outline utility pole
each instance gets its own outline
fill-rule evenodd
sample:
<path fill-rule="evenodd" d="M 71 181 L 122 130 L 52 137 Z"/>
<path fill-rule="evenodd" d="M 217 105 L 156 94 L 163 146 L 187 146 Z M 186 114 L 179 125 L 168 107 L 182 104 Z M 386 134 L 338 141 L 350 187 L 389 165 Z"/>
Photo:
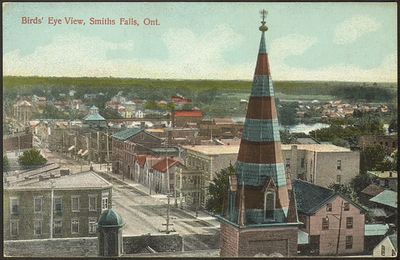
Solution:
<path fill-rule="evenodd" d="M 166 224 L 161 224 L 166 226 L 166 229 L 165 230 L 161 230 L 161 232 L 166 232 L 166 234 L 169 234 L 171 232 L 175 232 L 174 228 L 173 230 L 172 228 L 170 231 L 169 226 L 173 226 L 173 224 L 170 224 L 170 194 L 167 195 L 168 200 L 167 215 L 166 220 Z"/>
<path fill-rule="evenodd" d="M 54 203 L 54 180 L 51 180 L 51 201 L 50 218 L 50 237 L 52 240 L 53 236 L 53 219 Z"/>
<path fill-rule="evenodd" d="M 343 206 L 344 202 L 342 198 L 342 200 L 340 209 L 339 222 L 338 237 L 337 241 L 336 254 L 337 256 L 338 254 L 339 248 L 340 234 L 341 228 L 342 218 Z"/>

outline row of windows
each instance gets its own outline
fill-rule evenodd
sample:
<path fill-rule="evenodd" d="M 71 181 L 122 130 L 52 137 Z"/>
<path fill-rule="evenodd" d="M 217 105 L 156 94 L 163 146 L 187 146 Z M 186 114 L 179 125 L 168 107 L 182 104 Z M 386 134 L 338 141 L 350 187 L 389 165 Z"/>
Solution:
<path fill-rule="evenodd" d="M 11 197 L 10 202 L 11 214 L 15 215 L 20 213 L 19 197 Z M 33 203 L 34 205 L 34 213 L 42 213 L 43 209 L 43 204 L 44 198 L 41 196 L 37 197 L 34 197 Z M 80 196 L 71 196 L 71 212 L 79 212 L 81 208 Z M 61 213 L 63 210 L 63 201 L 62 197 L 54 197 L 53 204 L 54 208 L 54 212 Z M 89 203 L 88 207 L 89 211 L 97 211 L 97 195 L 89 195 Z M 102 210 L 108 209 L 108 194 L 103 194 L 102 201 Z"/>
<path fill-rule="evenodd" d="M 345 211 L 349 211 L 350 209 L 350 203 L 348 202 L 344 202 L 343 205 L 343 210 Z M 326 206 L 326 211 L 328 212 L 332 212 L 332 203 L 327 203 Z"/>
<path fill-rule="evenodd" d="M 381 256 L 386 256 L 386 249 L 384 245 L 381 245 Z M 392 256 L 396 256 L 396 254 L 395 250 L 392 249 L 391 254 Z"/>
<path fill-rule="evenodd" d="M 341 160 L 337 160 L 337 164 L 336 166 L 337 170 L 342 170 L 342 165 Z M 286 166 L 286 168 L 290 168 L 290 163 L 291 159 L 290 158 L 286 158 L 285 168 Z M 303 158 L 301 158 L 301 168 L 305 168 L 306 167 L 305 164 L 305 159 Z M 310 165 L 310 170 L 312 170 L 312 161 L 311 159 L 310 163 L 311 167 Z"/>
<path fill-rule="evenodd" d="M 63 224 L 62 220 L 54 220 L 53 225 L 53 235 L 62 235 L 63 229 Z M 34 235 L 35 235 L 39 236 L 43 234 L 43 220 L 34 220 L 34 227 L 33 231 Z M 10 234 L 14 237 L 19 235 L 19 221 L 17 220 L 11 220 L 10 225 Z M 89 234 L 93 234 L 96 233 L 97 226 L 97 222 L 96 218 L 89 218 L 88 223 L 89 230 L 88 228 L 88 230 Z M 80 226 L 79 219 L 72 219 L 71 222 L 71 234 L 79 234 L 80 230 Z"/>
<path fill-rule="evenodd" d="M 322 219 L 322 230 L 328 230 L 329 228 L 329 218 L 327 217 L 323 218 Z M 352 229 L 353 227 L 353 217 L 347 217 L 346 220 L 346 228 L 348 229 Z"/>

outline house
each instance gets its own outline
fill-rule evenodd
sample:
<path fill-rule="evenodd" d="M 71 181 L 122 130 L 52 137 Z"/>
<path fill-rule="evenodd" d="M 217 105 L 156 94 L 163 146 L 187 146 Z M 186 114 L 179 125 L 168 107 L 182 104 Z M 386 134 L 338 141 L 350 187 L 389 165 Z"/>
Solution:
<path fill-rule="evenodd" d="M 175 127 L 186 127 L 188 124 L 193 123 L 198 124 L 203 118 L 203 112 L 199 110 L 177 110 L 172 112 L 172 125 Z"/>
<path fill-rule="evenodd" d="M 398 187 L 398 175 L 397 171 L 393 170 L 394 171 L 367 171 L 369 172 L 366 172 L 372 176 L 376 177 L 376 183 L 382 187 L 392 189 L 390 190 L 397 191 Z"/>
<path fill-rule="evenodd" d="M 303 224 L 299 229 L 309 234 L 309 242 L 308 246 L 302 245 L 300 254 L 304 255 L 353 255 L 363 253 L 364 249 L 365 217 L 365 212 L 363 208 L 344 196 L 332 190 L 301 180 L 297 179 L 293 181 L 293 185 L 298 213 L 299 219 Z"/>
<path fill-rule="evenodd" d="M 180 106 L 187 104 L 192 104 L 192 100 L 187 98 L 182 97 L 184 96 L 178 95 L 176 95 L 171 97 L 171 100 L 175 105 Z"/>
<path fill-rule="evenodd" d="M 43 168 L 25 172 L 17 175 L 7 177 L 5 183 L 4 192 L 3 223 L 4 239 L 9 240 L 84 237 L 96 236 L 96 227 L 97 221 L 102 211 L 111 208 L 112 203 L 112 185 L 94 172 L 90 171 L 72 174 L 69 169 L 54 168 L 49 170 L 45 167 Z"/>
<path fill-rule="evenodd" d="M 365 224 L 365 235 L 364 233 L 365 239 L 364 243 L 365 245 L 365 252 L 369 255 L 373 254 L 373 250 L 377 244 L 381 242 L 384 237 L 390 232 L 390 228 L 388 224 Z"/>
<path fill-rule="evenodd" d="M 373 203 L 369 201 L 370 199 L 374 197 L 386 189 L 373 183 L 369 185 L 360 192 L 359 197 L 360 202 L 362 205 L 369 206 L 369 207 L 373 206 Z"/>
<path fill-rule="evenodd" d="M 396 233 L 386 236 L 373 250 L 373 257 L 397 257 L 398 248 L 397 233 L 396 231 Z"/>
<path fill-rule="evenodd" d="M 183 164 L 177 160 L 167 157 L 162 159 L 152 166 L 150 171 L 153 176 L 152 181 L 150 184 L 154 190 L 158 193 L 162 193 L 166 194 L 174 192 L 175 188 L 176 180 L 176 175 L 177 169 Z"/>
<path fill-rule="evenodd" d="M 385 190 L 380 193 L 369 200 L 369 201 L 373 203 L 373 208 L 377 208 L 382 210 L 386 213 L 385 220 L 386 223 L 397 223 L 397 192 L 395 192 L 391 190 Z"/>

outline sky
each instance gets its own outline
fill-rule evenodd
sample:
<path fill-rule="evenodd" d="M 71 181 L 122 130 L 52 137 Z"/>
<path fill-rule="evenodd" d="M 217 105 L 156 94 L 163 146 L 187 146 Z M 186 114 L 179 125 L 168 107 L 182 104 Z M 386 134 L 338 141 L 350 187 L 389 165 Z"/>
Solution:
<path fill-rule="evenodd" d="M 30 76 L 114 77 L 176 79 L 206 79 L 249 80 L 253 77 L 261 33 L 258 29 L 261 20 L 259 12 L 263 8 L 269 11 L 265 21 L 269 29 L 266 33 L 266 41 L 273 80 L 302 80 L 384 82 L 397 82 L 397 14 L 396 3 L 213 3 L 90 3 L 3 3 L 3 75 Z M 90 25 L 90 18 L 100 19 L 104 18 L 115 19 L 115 25 Z M 120 25 L 120 18 L 136 18 L 138 25 Z M 42 24 L 22 24 L 23 17 L 42 19 Z M 72 25 L 65 22 L 68 17 L 84 20 L 85 25 Z M 144 25 L 145 18 L 158 21 L 159 25 Z M 49 17 L 61 20 L 62 24 L 49 24 Z"/>

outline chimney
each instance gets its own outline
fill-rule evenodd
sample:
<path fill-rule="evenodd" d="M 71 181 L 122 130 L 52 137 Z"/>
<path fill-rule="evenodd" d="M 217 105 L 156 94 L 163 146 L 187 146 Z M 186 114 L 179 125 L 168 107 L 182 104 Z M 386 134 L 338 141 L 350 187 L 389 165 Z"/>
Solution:
<path fill-rule="evenodd" d="M 70 175 L 70 169 L 60 169 L 60 175 L 63 176 Z"/>

